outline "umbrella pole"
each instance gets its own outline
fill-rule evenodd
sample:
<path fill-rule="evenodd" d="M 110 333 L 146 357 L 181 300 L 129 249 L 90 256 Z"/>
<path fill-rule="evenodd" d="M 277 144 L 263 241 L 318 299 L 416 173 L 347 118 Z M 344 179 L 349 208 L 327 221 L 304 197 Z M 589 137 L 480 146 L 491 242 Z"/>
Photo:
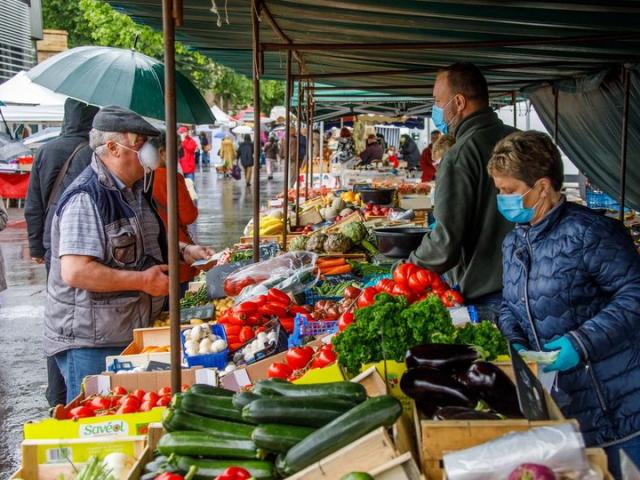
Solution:
<path fill-rule="evenodd" d="M 300 185 L 300 163 L 299 152 L 302 118 L 302 111 L 301 107 L 302 99 L 302 82 L 298 79 L 298 92 L 297 115 L 297 127 L 295 159 L 296 165 L 295 164 L 296 178 L 296 226 L 299 226 Z M 298 64 L 299 71 L 301 71 L 301 65 Z"/>
<path fill-rule="evenodd" d="M 621 141 L 620 188 L 620 207 L 619 220 L 623 222 L 624 220 L 624 210 L 626 191 L 627 154 L 628 127 L 629 111 L 630 81 L 630 72 L 627 67 L 623 67 L 623 79 L 624 97 L 622 123 Z"/>
<path fill-rule="evenodd" d="M 2 110 L 0 107 L 0 117 L 2 120 L 3 124 L 4 124 L 7 135 L 9 135 L 10 138 L 13 139 L 10 129 L 2 112 Z"/>
<path fill-rule="evenodd" d="M 311 190 L 313 191 L 314 185 L 313 172 L 314 174 L 313 163 L 314 157 L 316 152 L 314 150 L 313 114 L 313 100 L 312 91 L 310 88 L 308 98 L 308 136 L 310 143 L 308 159 L 309 159 L 310 183 Z"/>
<path fill-rule="evenodd" d="M 304 96 L 305 106 L 304 113 L 305 111 L 305 121 L 307 133 L 306 136 L 306 149 L 305 153 L 306 161 L 304 161 L 305 167 L 305 200 L 308 200 L 309 196 L 309 178 L 310 168 L 309 164 L 310 146 L 309 137 L 310 139 L 309 130 L 309 82 L 307 82 L 306 91 L 306 96 Z"/>
<path fill-rule="evenodd" d="M 285 137 L 284 160 L 284 180 L 283 217 L 284 222 L 283 235 L 283 249 L 287 252 L 287 238 L 289 211 L 289 197 L 288 193 L 289 189 L 290 147 L 290 124 L 291 120 L 290 116 L 292 87 L 292 76 L 291 72 L 292 66 L 292 51 L 287 51 L 286 78 L 286 87 L 285 114 L 286 118 L 285 123 Z"/>
<path fill-rule="evenodd" d="M 166 145 L 167 181 L 168 218 L 168 246 L 169 280 L 170 343 L 171 373 L 171 386 L 173 392 L 181 392 L 181 353 L 180 330 L 180 303 L 179 266 L 180 259 L 178 234 L 177 183 L 177 135 L 176 128 L 177 122 L 176 101 L 175 66 L 175 25 L 174 20 L 179 15 L 174 10 L 174 2 L 170 0 L 162 0 L 163 11 L 164 55 L 165 66 L 164 70 L 165 98 Z"/>
<path fill-rule="evenodd" d="M 251 7 L 253 38 L 253 89 L 254 123 L 254 151 L 253 186 L 253 261 L 257 263 L 260 259 L 260 188 L 259 184 L 260 178 L 260 161 L 261 141 L 260 136 L 261 130 L 260 113 L 261 109 L 260 102 L 260 61 L 259 38 L 259 21 L 257 9 L 258 7 L 256 0 L 252 0 Z"/>

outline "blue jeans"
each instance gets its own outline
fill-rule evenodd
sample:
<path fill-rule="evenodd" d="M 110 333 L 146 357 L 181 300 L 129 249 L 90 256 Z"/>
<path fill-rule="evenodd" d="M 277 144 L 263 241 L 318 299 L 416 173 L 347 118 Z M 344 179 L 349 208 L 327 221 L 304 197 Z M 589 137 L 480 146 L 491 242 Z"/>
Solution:
<path fill-rule="evenodd" d="M 480 320 L 489 320 L 495 324 L 499 316 L 500 310 L 502 303 L 502 292 L 495 292 L 497 293 L 487 294 L 472 301 L 468 302 L 476 307 Z"/>
<path fill-rule="evenodd" d="M 106 370 L 105 361 L 107 356 L 119 355 L 125 347 L 106 348 L 81 348 L 68 350 L 57 354 L 55 358 L 66 383 L 67 390 L 66 399 L 68 403 L 80 394 L 83 380 L 86 376 L 100 374 Z"/>
<path fill-rule="evenodd" d="M 194 183 L 195 181 L 195 174 L 193 173 L 185 173 L 184 176 L 185 179 L 191 179 Z"/>
<path fill-rule="evenodd" d="M 636 466 L 640 466 L 640 436 L 638 436 L 619 444 L 604 448 L 608 458 L 608 464 L 609 470 L 615 479 L 618 480 L 622 479 L 620 465 L 620 451 L 624 450 L 626 454 L 629 458 Z"/>

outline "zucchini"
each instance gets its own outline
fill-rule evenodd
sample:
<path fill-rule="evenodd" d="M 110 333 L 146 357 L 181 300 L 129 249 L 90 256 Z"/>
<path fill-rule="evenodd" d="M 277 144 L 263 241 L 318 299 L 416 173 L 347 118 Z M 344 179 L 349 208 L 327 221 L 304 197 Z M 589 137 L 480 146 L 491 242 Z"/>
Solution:
<path fill-rule="evenodd" d="M 267 396 L 308 397 L 328 397 L 332 399 L 339 399 L 348 400 L 358 403 L 365 401 L 367 397 L 366 389 L 360 384 L 347 381 L 335 382 L 316 384 L 295 384 L 277 379 L 268 379 L 256 383 L 253 390 L 255 394 Z"/>
<path fill-rule="evenodd" d="M 190 431 L 181 431 L 177 432 L 171 432 L 162 436 L 157 446 L 157 450 L 163 455 L 188 455 L 217 458 L 260 459 L 260 454 L 256 446 L 251 440 L 243 440 L 222 438 L 200 432 Z"/>
<path fill-rule="evenodd" d="M 275 453 L 286 453 L 292 447 L 314 432 L 315 428 L 291 425 L 273 424 L 263 424 L 255 428 L 252 435 L 252 439 L 258 448 Z"/>
<path fill-rule="evenodd" d="M 218 396 L 193 393 L 189 392 L 181 395 L 175 395 L 170 405 L 175 409 L 180 408 L 191 413 L 199 414 L 208 417 L 232 421 L 246 422 L 242 419 L 241 411 L 234 407 L 232 397 L 224 396 Z"/>
<path fill-rule="evenodd" d="M 333 400 L 325 397 L 319 398 L 272 397 L 258 399 L 243 408 L 242 415 L 245 421 L 257 424 L 276 423 L 315 427 L 319 427 L 325 425 L 349 410 L 356 406 L 353 402 L 342 400 Z"/>
<path fill-rule="evenodd" d="M 194 384 L 189 387 L 188 392 L 202 394 L 221 396 L 225 396 L 232 397 L 236 392 L 222 388 L 206 384 Z"/>
<path fill-rule="evenodd" d="M 258 480 L 271 480 L 276 478 L 275 470 L 273 464 L 267 461 L 253 460 L 220 460 L 198 459 L 186 456 L 176 456 L 178 469 L 182 472 L 187 473 L 192 466 L 196 466 L 198 469 L 194 478 L 197 480 L 210 480 L 222 474 L 227 468 L 232 466 L 244 468 L 251 473 L 252 477 Z"/>
<path fill-rule="evenodd" d="M 255 394 L 251 392 L 239 392 L 234 395 L 232 402 L 235 407 L 240 410 L 253 401 L 261 398 L 260 396 Z"/>
<path fill-rule="evenodd" d="M 198 431 L 225 438 L 250 440 L 252 437 L 253 427 L 243 423 L 236 423 L 209 417 L 189 412 L 182 409 L 167 408 L 164 413 L 162 422 L 165 429 L 170 432 L 175 431 Z"/>
<path fill-rule="evenodd" d="M 392 425 L 402 414 L 402 407 L 400 402 L 393 397 L 385 395 L 369 399 L 311 434 L 289 450 L 286 456 L 279 455 L 276 465 L 279 473 L 286 477 L 295 473 L 333 453 L 379 427 Z"/>

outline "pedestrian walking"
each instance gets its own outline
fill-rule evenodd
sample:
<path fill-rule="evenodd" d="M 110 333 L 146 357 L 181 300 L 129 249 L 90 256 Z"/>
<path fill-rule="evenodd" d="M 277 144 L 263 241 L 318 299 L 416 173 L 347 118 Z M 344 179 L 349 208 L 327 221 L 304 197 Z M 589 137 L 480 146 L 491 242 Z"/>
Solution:
<path fill-rule="evenodd" d="M 187 127 L 183 126 L 178 129 L 178 133 L 180 136 L 181 142 L 179 154 L 179 162 L 186 179 L 190 179 L 195 182 L 195 168 L 196 166 L 195 155 L 197 148 L 197 143 L 189 134 Z"/>
<path fill-rule="evenodd" d="M 254 164 L 254 147 L 253 142 L 250 135 L 246 134 L 244 137 L 244 141 L 239 145 L 238 150 L 238 155 L 239 161 L 244 171 L 246 184 L 248 187 L 251 186 L 251 179 L 252 171 Z"/>
<path fill-rule="evenodd" d="M 273 167 L 277 159 L 279 149 L 276 137 L 274 136 L 270 136 L 268 141 L 265 145 L 263 151 L 264 151 L 266 167 L 268 181 L 273 179 Z"/>

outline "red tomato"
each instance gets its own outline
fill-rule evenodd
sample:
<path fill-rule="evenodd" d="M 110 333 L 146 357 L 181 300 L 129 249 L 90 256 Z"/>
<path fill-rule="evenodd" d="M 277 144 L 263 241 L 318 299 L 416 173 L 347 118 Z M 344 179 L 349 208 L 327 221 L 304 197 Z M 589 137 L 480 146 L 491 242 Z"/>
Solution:
<path fill-rule="evenodd" d="M 375 301 L 375 297 L 378 292 L 374 287 L 368 287 L 363 290 L 361 295 L 358 297 L 357 304 L 358 308 L 363 308 L 372 305 Z"/>
<path fill-rule="evenodd" d="M 351 312 L 344 312 L 340 317 L 338 324 L 338 329 L 340 332 L 343 331 L 353 322 L 354 318 L 354 314 Z"/>
<path fill-rule="evenodd" d="M 131 394 L 124 396 L 120 401 L 120 406 L 134 406 L 136 409 L 139 408 L 140 404 L 141 403 L 139 399 Z"/>
<path fill-rule="evenodd" d="M 239 467 L 229 467 L 224 470 L 222 474 L 218 475 L 214 480 L 247 480 L 252 478 L 251 473 L 243 468 Z M 161 479 L 164 480 L 175 480 L 173 479 Z"/>
<path fill-rule="evenodd" d="M 190 385 L 186 384 L 182 384 L 181 387 L 181 392 L 184 393 L 189 391 L 190 387 Z"/>
<path fill-rule="evenodd" d="M 267 374 L 268 378 L 278 378 L 287 379 L 293 372 L 291 368 L 287 364 L 275 362 L 269 366 Z"/>
<path fill-rule="evenodd" d="M 283 317 L 285 318 L 280 318 L 280 323 L 287 333 L 290 334 L 293 332 L 295 326 L 295 322 L 294 317 Z"/>
<path fill-rule="evenodd" d="M 333 352 L 334 351 L 333 346 L 330 342 L 329 344 L 326 344 L 321 347 L 320 346 L 320 351 L 329 351 Z"/>
<path fill-rule="evenodd" d="M 109 397 L 110 403 L 110 408 L 118 407 L 123 397 L 120 395 L 114 395 Z"/>
<path fill-rule="evenodd" d="M 155 477 L 154 480 L 184 480 L 184 476 L 175 473 L 165 472 L 164 472 Z"/>
<path fill-rule="evenodd" d="M 158 402 L 159 396 L 156 392 L 150 391 L 145 394 L 142 400 L 145 402 L 150 402 L 154 404 Z M 187 389 L 190 387 L 186 385 Z M 185 391 L 187 390 L 182 390 Z"/>
<path fill-rule="evenodd" d="M 426 291 L 428 285 L 420 279 L 419 272 L 415 272 L 409 277 L 409 281 L 408 286 L 411 291 L 416 294 L 420 294 Z"/>
<path fill-rule="evenodd" d="M 234 313 L 242 313 L 249 314 L 253 313 L 258 309 L 259 305 L 253 302 L 249 301 L 240 304 L 233 308 Z"/>
<path fill-rule="evenodd" d="M 393 280 L 389 279 L 383 279 L 378 282 L 377 288 L 379 292 L 383 292 L 391 294 L 396 283 Z"/>
<path fill-rule="evenodd" d="M 134 396 L 140 401 L 142 401 L 146 393 L 144 390 L 140 389 L 136 389 L 132 394 Z"/>
<path fill-rule="evenodd" d="M 392 292 L 393 295 L 400 295 L 405 296 L 410 302 L 413 296 L 413 295 L 411 291 L 407 286 L 399 284 L 396 284 Z"/>
<path fill-rule="evenodd" d="M 454 290 L 450 289 L 440 295 L 441 300 L 446 307 L 449 308 L 454 306 L 463 304 L 463 299 L 460 293 Z"/>
<path fill-rule="evenodd" d="M 242 328 L 239 335 L 239 339 L 241 343 L 244 343 L 254 338 L 255 336 L 253 329 L 247 326 Z"/>
<path fill-rule="evenodd" d="M 87 406 L 80 406 L 74 408 L 69 411 L 68 418 L 71 419 L 75 419 L 93 417 L 95 416 L 94 410 Z"/>
<path fill-rule="evenodd" d="M 227 337 L 239 335 L 242 328 L 240 325 L 225 325 L 224 327 Z"/>
<path fill-rule="evenodd" d="M 289 314 L 293 315 L 298 314 L 302 314 L 304 315 L 309 313 L 307 309 L 303 306 L 293 305 L 289 307 Z"/>
<path fill-rule="evenodd" d="M 158 400 L 156 404 L 156 406 L 160 407 L 164 407 L 168 406 L 171 402 L 171 396 L 169 395 L 164 395 L 166 396 L 161 396 Z"/>
<path fill-rule="evenodd" d="M 314 353 L 313 348 L 306 346 L 308 347 L 296 347 L 288 350 L 285 356 L 286 362 L 288 366 L 295 370 L 303 369 L 308 364 L 312 357 Z"/>
<path fill-rule="evenodd" d="M 271 288 L 268 292 L 267 296 L 268 296 L 269 301 L 273 302 L 282 303 L 288 306 L 291 302 L 291 299 L 288 294 L 276 288 Z"/>
<path fill-rule="evenodd" d="M 129 405 L 124 404 L 120 406 L 116 412 L 119 415 L 124 414 L 137 413 L 139 410 L 139 406 Z"/>
<path fill-rule="evenodd" d="M 140 412 L 147 412 L 154 408 L 156 406 L 155 402 L 150 401 L 146 401 L 142 403 L 139 409 Z"/>
<path fill-rule="evenodd" d="M 266 295 L 261 295 L 252 300 L 259 307 L 267 303 L 268 299 L 268 296 Z"/>
<path fill-rule="evenodd" d="M 240 342 L 233 342 L 229 341 L 229 349 L 232 353 L 242 347 L 243 344 Z"/>
<path fill-rule="evenodd" d="M 122 396 L 127 395 L 128 391 L 123 387 L 121 386 L 117 386 L 112 388 L 111 392 L 113 395 L 117 395 Z"/>
<path fill-rule="evenodd" d="M 90 400 L 88 407 L 95 411 L 107 410 L 111 407 L 111 403 L 110 399 L 103 397 L 95 397 Z"/>
<path fill-rule="evenodd" d="M 325 350 L 321 351 L 319 356 L 315 358 L 312 364 L 312 368 L 323 368 L 335 362 L 337 357 L 333 351 Z"/>
<path fill-rule="evenodd" d="M 283 305 L 285 304 L 269 302 L 259 308 L 258 312 L 266 316 L 270 317 L 272 316 L 283 317 L 287 315 L 287 308 Z"/>
<path fill-rule="evenodd" d="M 411 276 L 418 268 L 416 265 L 409 263 L 405 263 L 396 267 L 393 273 L 393 279 L 396 283 L 407 287 Z"/>
<path fill-rule="evenodd" d="M 166 396 L 170 396 L 172 395 L 172 391 L 171 387 L 161 387 L 163 388 L 159 389 L 157 393 L 159 397 Z"/>

